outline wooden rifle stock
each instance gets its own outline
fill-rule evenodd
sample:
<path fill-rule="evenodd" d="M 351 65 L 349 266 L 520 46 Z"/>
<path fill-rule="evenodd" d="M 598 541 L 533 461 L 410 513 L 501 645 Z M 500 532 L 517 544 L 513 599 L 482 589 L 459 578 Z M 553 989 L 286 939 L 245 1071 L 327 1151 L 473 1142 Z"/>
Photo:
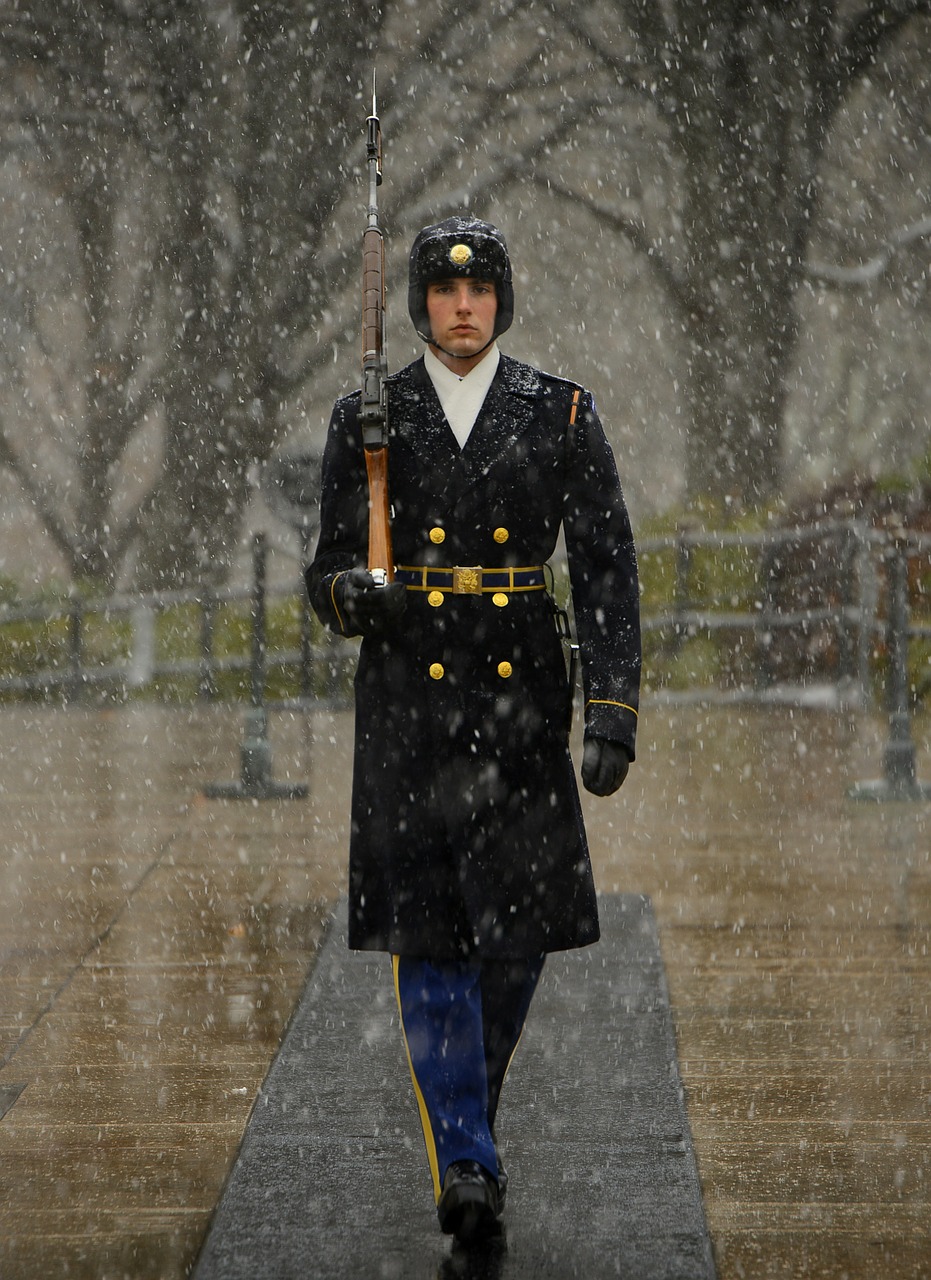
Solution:
<path fill-rule="evenodd" d="M 368 566 L 378 580 L 375 570 L 383 571 L 385 582 L 391 582 L 395 578 L 389 515 L 387 456 L 387 446 L 364 449 L 369 491 L 369 515 Z"/>

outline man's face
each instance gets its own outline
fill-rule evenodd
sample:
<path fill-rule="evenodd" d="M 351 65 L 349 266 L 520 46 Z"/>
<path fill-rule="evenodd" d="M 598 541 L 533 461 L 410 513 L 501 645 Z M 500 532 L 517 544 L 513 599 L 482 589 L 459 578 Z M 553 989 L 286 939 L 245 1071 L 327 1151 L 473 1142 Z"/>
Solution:
<path fill-rule="evenodd" d="M 426 300 L 434 345 L 442 349 L 436 353 L 452 369 L 462 375 L 475 365 L 492 339 L 497 308 L 496 288 L 492 281 L 468 277 L 456 277 L 431 282 L 427 285 Z M 443 358 L 445 352 L 461 358 L 451 360 Z"/>

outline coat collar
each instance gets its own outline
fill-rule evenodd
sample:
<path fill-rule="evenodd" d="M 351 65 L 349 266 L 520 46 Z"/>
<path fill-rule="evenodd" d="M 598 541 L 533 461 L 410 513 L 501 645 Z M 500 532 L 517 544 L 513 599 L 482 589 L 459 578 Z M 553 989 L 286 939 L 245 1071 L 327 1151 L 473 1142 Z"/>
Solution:
<path fill-rule="evenodd" d="M 482 481 L 499 458 L 514 446 L 533 418 L 536 402 L 545 392 L 538 370 L 502 354 L 498 368 L 480 412 L 464 449 L 460 451 L 444 415 L 422 357 L 391 378 L 389 397 L 397 404 L 394 409 L 389 408 L 396 430 L 410 437 L 415 431 L 418 438 L 416 444 L 442 472 L 442 501 L 451 507 L 470 489 Z"/>
<path fill-rule="evenodd" d="M 524 397 L 534 397 L 543 394 L 544 387 L 540 372 L 531 366 L 506 355 L 502 351 L 492 386 L 498 385 L 506 393 Z M 419 385 L 430 384 L 430 379 L 426 372 L 423 356 L 397 373 L 391 381 L 404 379 L 408 376 Z"/>
<path fill-rule="evenodd" d="M 499 388 L 504 394 L 533 399 L 544 394 L 544 386 L 540 371 L 502 353 L 491 389 Z M 396 387 L 402 395 L 406 390 L 423 395 L 424 389 L 432 389 L 432 383 L 426 371 L 423 356 L 390 376 L 389 381 L 390 387 Z"/>

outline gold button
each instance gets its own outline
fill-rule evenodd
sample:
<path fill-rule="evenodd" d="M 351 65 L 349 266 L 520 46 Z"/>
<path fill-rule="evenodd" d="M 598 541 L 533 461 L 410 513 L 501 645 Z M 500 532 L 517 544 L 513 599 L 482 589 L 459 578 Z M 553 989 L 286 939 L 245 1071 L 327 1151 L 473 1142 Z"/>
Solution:
<path fill-rule="evenodd" d="M 510 677 L 513 669 L 511 663 L 507 661 L 503 661 L 498 664 L 497 670 L 500 677 L 505 678 Z"/>
<path fill-rule="evenodd" d="M 507 606 L 509 602 L 507 594 L 500 592 L 496 592 L 492 597 L 492 601 L 496 606 L 501 607 Z"/>
<path fill-rule="evenodd" d="M 435 527 L 430 530 L 429 537 L 433 543 L 438 545 L 444 542 L 446 535 L 445 530 L 440 527 Z"/>
<path fill-rule="evenodd" d="M 506 528 L 500 527 L 494 530 L 493 537 L 497 543 L 502 544 L 508 541 L 509 536 L 509 532 Z"/>
<path fill-rule="evenodd" d="M 429 670 L 429 674 L 433 680 L 439 680 L 443 678 L 445 674 L 444 666 L 439 662 L 431 664 Z"/>
<path fill-rule="evenodd" d="M 434 590 L 429 592 L 427 599 L 428 600 L 428 604 L 434 607 L 442 606 L 444 597 L 442 592 L 438 590 Z"/>

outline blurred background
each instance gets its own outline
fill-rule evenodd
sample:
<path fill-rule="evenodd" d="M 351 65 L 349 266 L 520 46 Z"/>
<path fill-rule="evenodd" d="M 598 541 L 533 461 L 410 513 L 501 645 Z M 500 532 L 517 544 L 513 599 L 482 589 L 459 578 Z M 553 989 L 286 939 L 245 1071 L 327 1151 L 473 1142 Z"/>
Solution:
<path fill-rule="evenodd" d="M 0 599 L 10 602 L 61 589 L 150 591 L 226 582 L 237 567 L 247 574 L 249 532 L 264 519 L 260 470 L 277 453 L 321 448 L 332 398 L 358 384 L 360 241 L 365 219 L 364 138 L 374 69 L 384 138 L 383 215 L 388 237 L 388 359 L 394 369 L 419 353 L 406 310 L 406 254 L 419 226 L 466 209 L 503 227 L 514 258 L 517 310 L 505 350 L 591 387 L 613 442 L 637 532 L 741 520 L 783 522 L 890 505 L 919 526 L 930 505 L 931 429 L 929 260 L 931 251 L 931 24 L 923 3 L 804 0 L 734 5 L 691 0 L 495 0 L 475 3 L 339 0 L 0 0 Z"/>

